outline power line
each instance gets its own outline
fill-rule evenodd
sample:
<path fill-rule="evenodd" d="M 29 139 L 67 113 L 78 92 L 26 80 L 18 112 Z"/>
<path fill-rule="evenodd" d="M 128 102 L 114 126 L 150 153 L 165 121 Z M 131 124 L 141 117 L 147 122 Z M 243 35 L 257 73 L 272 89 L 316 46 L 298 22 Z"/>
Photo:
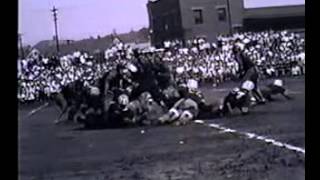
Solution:
<path fill-rule="evenodd" d="M 51 8 L 51 12 L 53 13 L 54 22 L 55 30 L 55 35 L 56 45 L 57 53 L 61 52 L 60 51 L 59 44 L 58 32 L 57 21 L 57 11 L 58 9 L 54 6 L 52 10 Z"/>
<path fill-rule="evenodd" d="M 20 32 L 18 35 L 19 44 L 20 48 L 21 58 L 24 59 L 24 53 L 22 41 L 22 35 Z"/>
<path fill-rule="evenodd" d="M 227 1 L 228 15 L 229 19 L 228 17 L 229 27 L 229 33 L 232 34 L 233 33 L 232 26 L 232 22 L 230 8 L 230 1 L 229 0 L 225 0 Z"/>

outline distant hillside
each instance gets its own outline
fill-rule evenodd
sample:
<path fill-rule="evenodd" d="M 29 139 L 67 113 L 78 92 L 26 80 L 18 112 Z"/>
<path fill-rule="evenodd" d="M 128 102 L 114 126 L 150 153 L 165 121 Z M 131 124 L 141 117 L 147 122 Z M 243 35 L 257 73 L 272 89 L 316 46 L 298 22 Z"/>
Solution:
<path fill-rule="evenodd" d="M 68 54 L 78 50 L 83 50 L 87 51 L 91 53 L 97 50 L 103 51 L 111 46 L 113 40 L 112 35 L 107 35 L 107 36 L 99 38 L 94 38 L 84 39 L 79 41 L 65 42 L 64 43 L 60 45 L 60 48 L 61 54 Z M 123 42 L 128 43 L 144 43 L 149 41 L 148 36 L 148 30 L 147 28 L 143 28 L 137 31 L 132 31 L 128 33 L 119 34 L 117 35 Z M 33 47 L 37 49 L 43 54 L 47 56 L 55 54 L 56 50 L 56 46 L 52 40 L 46 40 L 38 43 Z"/>

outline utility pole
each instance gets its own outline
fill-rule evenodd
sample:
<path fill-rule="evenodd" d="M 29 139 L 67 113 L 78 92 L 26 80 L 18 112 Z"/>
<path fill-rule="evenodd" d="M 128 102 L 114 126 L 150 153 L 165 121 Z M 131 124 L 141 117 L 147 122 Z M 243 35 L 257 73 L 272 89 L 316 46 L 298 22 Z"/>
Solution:
<path fill-rule="evenodd" d="M 51 10 L 53 14 L 55 29 L 55 35 L 56 45 L 57 53 L 58 53 L 60 52 L 59 45 L 58 31 L 57 26 L 57 10 L 59 10 L 55 8 L 55 5 L 52 10 L 51 8 Z"/>
<path fill-rule="evenodd" d="M 18 35 L 19 44 L 20 48 L 21 58 L 24 59 L 24 53 L 22 41 L 22 35 L 20 32 Z"/>
<path fill-rule="evenodd" d="M 229 0 L 225 0 L 227 1 L 228 15 L 229 29 L 230 36 L 233 32 L 232 27 L 232 22 L 230 8 L 230 1 Z"/>

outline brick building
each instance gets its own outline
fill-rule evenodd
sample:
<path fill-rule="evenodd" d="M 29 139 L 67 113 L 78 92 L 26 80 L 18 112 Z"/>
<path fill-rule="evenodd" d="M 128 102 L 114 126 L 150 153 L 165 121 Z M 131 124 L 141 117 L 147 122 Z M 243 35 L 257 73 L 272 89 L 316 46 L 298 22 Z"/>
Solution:
<path fill-rule="evenodd" d="M 218 34 L 225 34 L 236 31 L 258 31 L 266 29 L 271 29 L 304 28 L 305 9 L 305 5 L 275 7 L 255 8 L 244 8 L 244 4 L 243 0 L 149 0 L 147 6 L 149 17 L 150 33 L 152 45 L 161 46 L 163 41 L 168 40 L 179 39 L 184 40 L 191 39 L 195 37 L 205 37 L 210 41 L 215 41 Z"/>

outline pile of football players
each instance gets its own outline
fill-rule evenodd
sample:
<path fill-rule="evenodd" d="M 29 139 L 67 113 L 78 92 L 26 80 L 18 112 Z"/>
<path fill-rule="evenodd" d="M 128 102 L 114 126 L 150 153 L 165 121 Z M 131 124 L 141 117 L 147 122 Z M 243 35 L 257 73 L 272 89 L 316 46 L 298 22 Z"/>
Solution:
<path fill-rule="evenodd" d="M 135 53 L 135 59 L 117 64 L 115 68 L 108 71 L 101 77 L 95 80 L 92 84 L 84 86 L 84 82 L 80 79 L 62 88 L 61 92 L 55 94 L 54 98 L 60 107 L 62 112 L 56 123 L 58 123 L 64 120 L 63 116 L 68 115 L 67 119 L 85 124 L 87 127 L 98 126 L 113 126 L 140 125 L 150 125 L 170 123 L 176 120 L 185 123 L 196 117 L 199 112 L 199 107 L 203 108 L 206 110 L 211 110 L 210 105 L 207 105 L 198 89 L 198 84 L 196 80 L 190 79 L 180 84 L 177 84 L 170 70 L 160 58 L 156 56 L 150 57 L 151 54 L 143 54 Z M 171 117 L 171 112 L 175 112 L 175 118 Z"/>
<path fill-rule="evenodd" d="M 62 111 L 56 123 L 66 122 L 66 121 L 79 123 L 89 128 L 96 127 L 116 127 L 135 126 L 158 125 L 167 124 L 184 125 L 198 118 L 211 118 L 225 116 L 232 113 L 238 108 L 243 115 L 248 114 L 251 107 L 257 103 L 262 104 L 273 100 L 273 96 L 277 94 L 281 94 L 290 100 L 282 81 L 278 79 L 273 83 L 262 89 L 257 86 L 259 74 L 256 65 L 244 55 L 240 56 L 239 60 L 244 66 L 243 71 L 244 75 L 239 87 L 233 89 L 222 101 L 216 102 L 208 102 L 203 95 L 199 88 L 199 82 L 191 77 L 177 81 L 170 69 L 156 54 L 150 53 L 142 54 L 135 52 L 134 58 L 130 61 L 124 61 L 116 65 L 114 69 L 109 70 L 91 84 L 85 86 L 83 80 L 79 79 L 67 86 L 63 87 L 61 92 L 54 94 L 54 99 Z M 243 54 L 244 50 L 239 46 L 236 52 Z"/>

